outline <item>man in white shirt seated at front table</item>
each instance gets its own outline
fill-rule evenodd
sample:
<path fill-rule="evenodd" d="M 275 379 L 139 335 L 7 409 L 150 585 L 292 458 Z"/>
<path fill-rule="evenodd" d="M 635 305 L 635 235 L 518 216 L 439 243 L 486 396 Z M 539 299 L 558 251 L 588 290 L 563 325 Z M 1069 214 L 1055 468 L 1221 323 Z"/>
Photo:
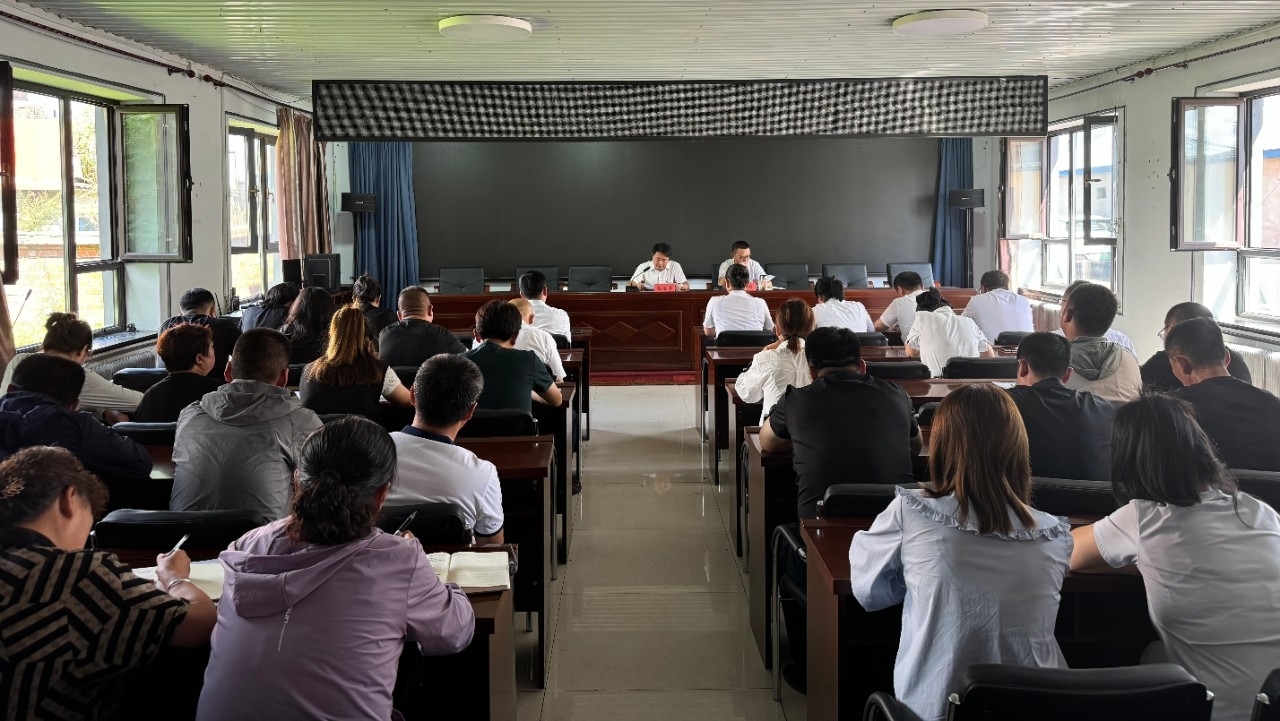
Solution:
<path fill-rule="evenodd" d="M 748 270 L 744 265 L 734 264 L 727 269 L 725 278 L 729 291 L 728 295 L 712 297 L 708 302 L 704 322 L 704 330 L 710 337 L 726 331 L 774 331 L 774 325 L 766 302 L 747 293 L 745 289 L 748 281 Z"/>
<path fill-rule="evenodd" d="M 557 382 L 563 381 L 565 376 L 562 360 L 555 340 L 551 334 L 533 325 L 534 313 L 531 303 L 524 299 L 516 299 L 509 302 L 519 310 L 522 320 L 522 325 L 515 343 L 515 349 L 532 351 L 549 369 Z"/>
<path fill-rule="evenodd" d="M 757 282 L 757 290 L 768 290 L 772 289 L 771 282 L 766 277 L 765 271 L 761 265 L 751 258 L 751 252 L 749 244 L 744 241 L 736 241 L 731 245 L 732 257 L 721 264 L 717 274 L 716 284 L 727 290 L 731 289 L 727 282 L 727 272 L 730 267 L 735 264 L 744 266 L 748 272 L 748 284 Z"/>
<path fill-rule="evenodd" d="M 983 274 L 980 281 L 981 293 L 970 299 L 961 315 L 974 321 L 988 339 L 993 342 L 1005 331 L 1021 332 L 1030 332 L 1034 331 L 1031 307 L 1028 299 L 1009 290 L 1010 280 L 1007 274 L 998 270 L 991 270 Z"/>
<path fill-rule="evenodd" d="M 906 339 L 910 332 L 916 311 L 916 297 L 924 291 L 923 280 L 919 274 L 913 271 L 905 271 L 897 274 L 893 279 L 893 287 L 898 295 L 888 306 L 874 325 L 875 330 L 883 333 L 899 329 L 902 339 Z"/>
<path fill-rule="evenodd" d="M 689 290 L 689 284 L 682 268 L 678 262 L 671 260 L 671 247 L 668 243 L 661 243 L 654 244 L 651 260 L 639 265 L 630 280 L 628 284 L 641 290 L 654 290 L 657 284 L 675 285 L 677 290 Z"/>
<path fill-rule="evenodd" d="M 547 278 L 540 271 L 528 271 L 518 279 L 519 291 L 522 297 L 530 302 L 535 314 L 534 325 L 554 335 L 561 335 L 567 338 L 571 337 L 570 319 L 566 311 L 546 305 L 548 294 Z"/>
<path fill-rule="evenodd" d="M 465 356 L 440 354 L 429 359 L 418 369 L 412 389 L 416 413 L 412 424 L 391 435 L 397 449 L 397 481 L 386 498 L 387 506 L 432 502 L 452 502 L 462 509 L 467 528 L 474 531 L 478 543 L 504 543 L 504 517 L 500 482 L 495 466 L 454 443 L 459 431 L 473 415 L 483 386 L 483 377 L 478 367 Z"/>

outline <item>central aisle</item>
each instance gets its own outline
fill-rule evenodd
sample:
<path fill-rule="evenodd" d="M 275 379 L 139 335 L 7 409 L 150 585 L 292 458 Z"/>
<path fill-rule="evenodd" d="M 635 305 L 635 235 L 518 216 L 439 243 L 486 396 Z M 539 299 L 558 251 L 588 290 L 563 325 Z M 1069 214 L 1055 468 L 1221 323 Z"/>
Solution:
<path fill-rule="evenodd" d="M 784 699 L 788 715 L 771 698 L 769 675 L 761 663 L 748 627 L 745 583 L 731 545 L 726 522 L 731 496 L 703 480 L 701 448 L 694 426 L 695 386 L 594 387 L 591 440 L 583 444 L 583 493 L 579 498 L 571 560 L 552 587 L 553 599 L 548 627 L 552 642 L 551 674 L 546 692 L 533 690 L 522 665 L 519 721 L 621 721 L 657 719 L 703 721 L 803 721 L 803 697 L 787 691 Z M 517 634 L 523 661 L 529 634 Z"/>

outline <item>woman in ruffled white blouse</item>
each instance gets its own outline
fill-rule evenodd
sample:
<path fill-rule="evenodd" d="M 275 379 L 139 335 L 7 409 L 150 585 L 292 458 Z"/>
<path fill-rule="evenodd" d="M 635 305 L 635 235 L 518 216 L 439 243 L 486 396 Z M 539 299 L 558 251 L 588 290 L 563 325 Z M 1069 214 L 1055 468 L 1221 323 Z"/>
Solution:
<path fill-rule="evenodd" d="M 933 489 L 902 489 L 869 530 L 855 534 L 850 550 L 853 594 L 869 612 L 904 603 L 901 639 L 894 669 L 895 695 L 923 719 L 944 719 L 948 694 L 955 692 L 962 672 L 973 663 L 997 663 L 1044 667 L 1067 666 L 1053 634 L 1063 581 L 1073 546 L 1067 521 L 1029 507 L 1031 488 L 1027 437 L 1017 409 L 1009 396 L 996 386 L 984 384 L 962 388 L 943 399 L 934 420 L 929 460 Z"/>
<path fill-rule="evenodd" d="M 802 387 L 812 382 L 811 372 L 808 365 L 804 349 L 804 340 L 814 328 L 814 313 L 800 298 L 790 298 L 781 305 L 775 315 L 775 331 L 779 340 L 767 346 L 753 358 L 751 365 L 736 379 L 735 388 L 740 398 L 749 403 L 763 402 L 762 413 L 758 424 L 761 424 L 789 386 Z"/>

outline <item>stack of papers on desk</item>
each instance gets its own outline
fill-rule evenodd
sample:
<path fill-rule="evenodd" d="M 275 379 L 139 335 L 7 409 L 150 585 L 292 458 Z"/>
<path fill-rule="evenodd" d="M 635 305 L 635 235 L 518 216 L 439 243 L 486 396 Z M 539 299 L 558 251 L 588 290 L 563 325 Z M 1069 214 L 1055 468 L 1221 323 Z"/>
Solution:
<path fill-rule="evenodd" d="M 479 593 L 505 590 L 510 588 L 509 556 L 506 552 L 460 552 L 451 554 L 440 552 L 426 554 L 441 582 L 450 582 L 459 586 L 466 593 Z"/>

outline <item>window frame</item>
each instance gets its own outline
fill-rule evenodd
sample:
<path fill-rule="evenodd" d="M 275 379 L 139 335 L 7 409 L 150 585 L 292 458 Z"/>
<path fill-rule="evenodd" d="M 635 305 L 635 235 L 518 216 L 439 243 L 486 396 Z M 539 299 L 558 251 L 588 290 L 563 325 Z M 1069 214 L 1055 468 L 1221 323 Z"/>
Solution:
<path fill-rule="evenodd" d="M 13 112 L 13 100 L 14 78 L 11 64 L 0 60 L 0 214 L 3 220 L 2 261 L 0 268 L 0 283 L 7 285 L 15 284 L 19 279 L 19 258 L 17 212 L 15 123 Z"/>
<path fill-rule="evenodd" d="M 278 228 L 273 227 L 271 221 L 271 210 L 276 194 L 276 188 L 268 180 L 268 147 L 277 147 L 278 136 L 236 123 L 240 118 L 229 114 L 226 134 L 228 141 L 234 136 L 242 137 L 246 140 L 249 180 L 249 208 L 250 246 L 232 247 L 230 241 L 230 223 L 224 229 L 224 240 L 232 256 L 254 254 L 258 256 L 258 268 L 264 293 L 270 286 L 271 273 L 268 256 L 279 253 Z M 224 191 L 228 208 L 230 203 L 232 183 L 229 160 L 229 145 L 223 161 L 227 163 Z"/>
<path fill-rule="evenodd" d="M 190 129 L 189 106 L 182 104 L 118 103 L 111 106 L 114 110 L 110 123 L 112 130 L 112 183 L 118 186 L 118 196 L 113 196 L 113 227 L 116 234 L 115 250 L 119 260 L 135 262 L 193 263 L 192 175 L 190 155 Z M 125 231 L 127 209 L 124 205 L 124 189 L 127 183 L 125 148 L 122 134 L 124 114 L 171 114 L 175 116 L 175 135 L 178 182 L 178 244 L 174 253 L 146 253 L 129 251 Z"/>
<path fill-rule="evenodd" d="M 1237 250 L 1247 247 L 1245 232 L 1247 223 L 1249 166 L 1251 161 L 1244 153 L 1249 135 L 1249 97 L 1243 95 L 1231 97 L 1172 97 L 1172 166 L 1169 173 L 1171 191 L 1170 214 L 1170 250 L 1177 252 L 1192 251 Z M 1185 201 L 1182 181 L 1186 173 L 1185 142 L 1185 114 L 1190 108 L 1234 107 L 1237 113 L 1236 164 L 1235 172 L 1236 186 L 1234 240 L 1224 243 L 1185 240 L 1183 221 L 1183 205 Z"/>
<path fill-rule="evenodd" d="M 1249 139 L 1254 138 L 1254 104 L 1270 97 L 1280 97 L 1280 85 L 1257 91 L 1241 94 L 1238 98 L 1244 101 L 1241 111 L 1242 117 L 1238 157 L 1242 157 L 1240 171 L 1243 177 L 1242 208 L 1238 217 L 1238 224 L 1240 245 L 1236 249 L 1236 317 L 1273 324 L 1280 323 L 1280 315 L 1247 311 L 1248 272 L 1248 259 L 1253 258 L 1280 259 L 1280 248 L 1264 248 L 1254 244 L 1252 215 L 1255 210 L 1254 203 L 1253 161 L 1254 149 Z"/>

